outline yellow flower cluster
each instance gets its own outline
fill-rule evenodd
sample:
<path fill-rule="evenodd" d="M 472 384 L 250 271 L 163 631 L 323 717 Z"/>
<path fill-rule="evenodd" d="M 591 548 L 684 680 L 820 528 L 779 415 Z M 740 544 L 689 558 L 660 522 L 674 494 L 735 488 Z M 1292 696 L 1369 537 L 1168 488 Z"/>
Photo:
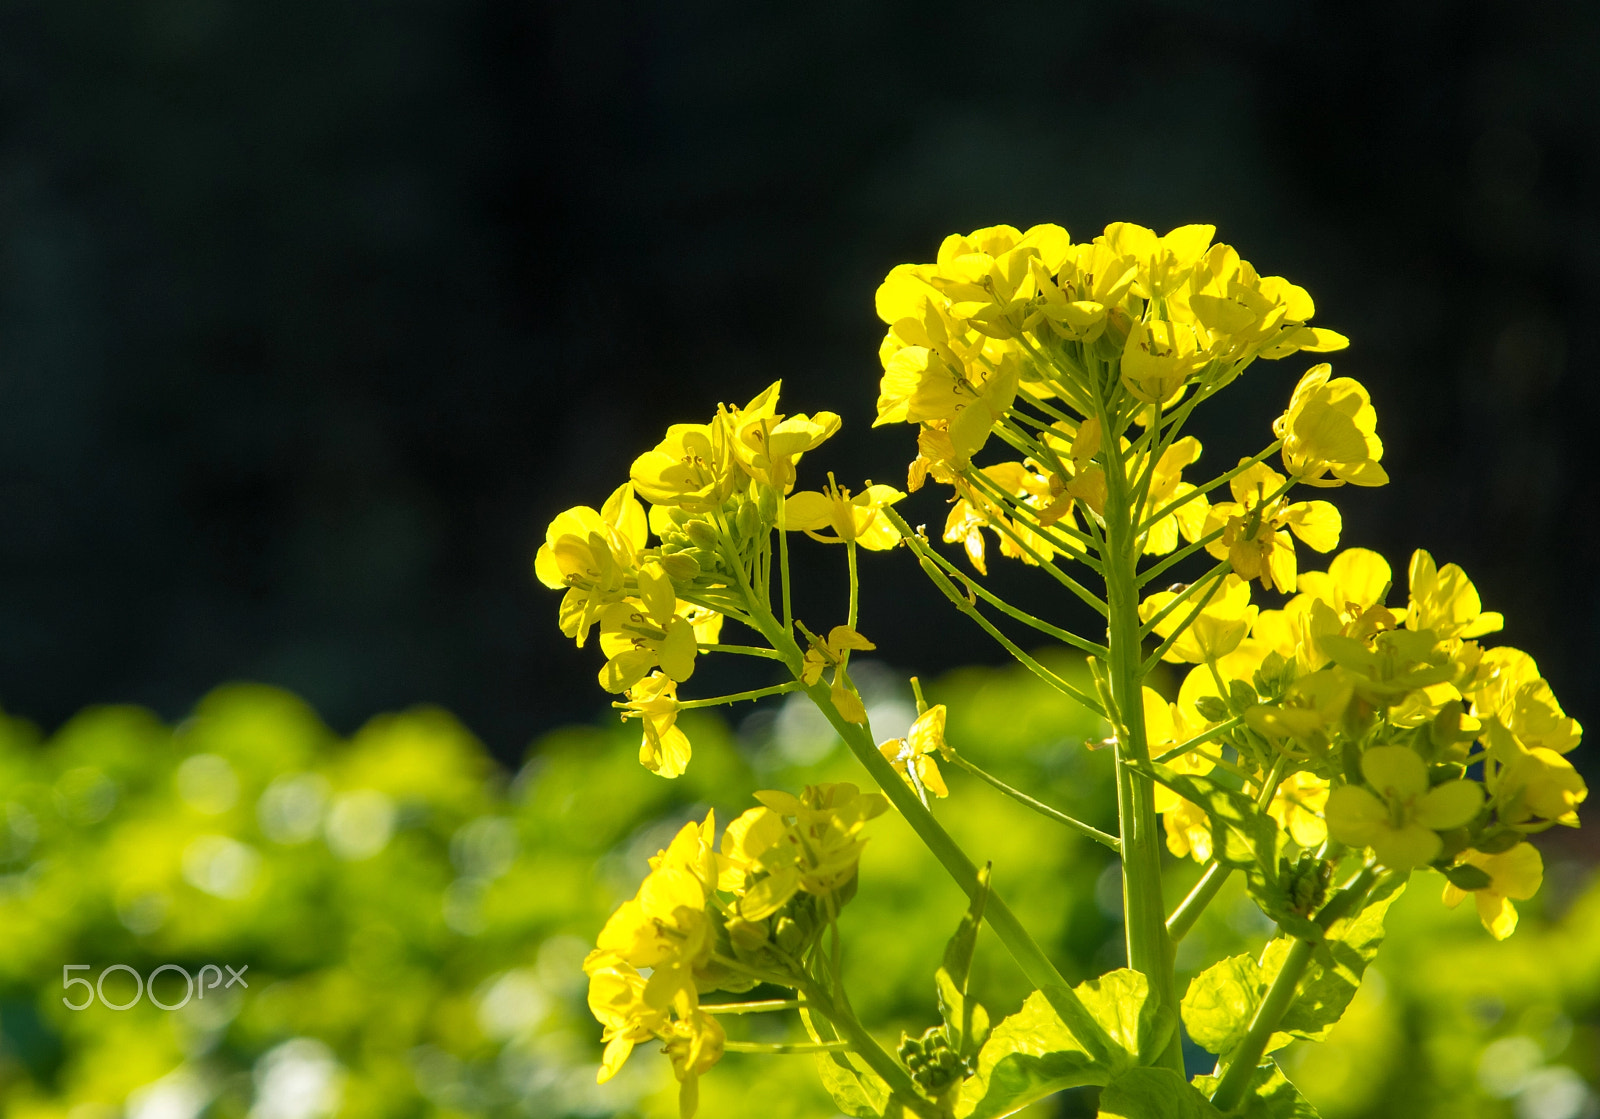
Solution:
<path fill-rule="evenodd" d="M 1089 243 L 1075 244 L 1059 226 L 993 227 L 946 238 L 934 262 L 893 268 L 877 292 L 877 312 L 888 328 L 879 353 L 884 368 L 875 424 L 918 424 L 918 452 L 907 477 L 912 491 L 931 477 L 957 490 L 943 538 L 963 545 L 979 573 L 985 572 L 985 529 L 996 534 L 1002 554 L 1035 565 L 1060 555 L 1081 556 L 1104 511 L 1107 484 L 1099 453 L 1108 417 L 1120 433 L 1131 419 L 1147 427 L 1187 397 L 1187 408 L 1217 391 L 1257 359 L 1342 349 L 1344 337 L 1309 323 L 1315 307 L 1307 292 L 1280 277 L 1262 277 L 1206 225 L 1184 226 L 1163 236 L 1131 223 L 1114 223 Z M 1306 373 L 1276 425 L 1288 478 L 1262 466 L 1233 479 L 1233 501 L 1215 509 L 1181 474 L 1200 457 L 1200 443 L 1189 436 L 1153 449 L 1117 436 L 1133 477 L 1142 477 L 1138 509 L 1145 554 L 1160 555 L 1221 529 L 1209 547 L 1233 560 L 1239 575 L 1292 593 L 1296 563 L 1290 533 L 1318 551 L 1337 546 L 1339 514 L 1327 502 L 1287 502 L 1288 483 L 1380 485 L 1385 481 L 1373 407 L 1363 387 L 1323 364 Z M 1019 459 L 976 468 L 971 460 L 995 436 L 1024 455 Z"/>
<path fill-rule="evenodd" d="M 690 759 L 691 745 L 677 724 L 678 686 L 692 677 L 701 648 L 717 644 L 727 612 L 748 606 L 748 596 L 763 591 L 770 564 L 772 529 L 781 526 L 820 539 L 879 551 L 896 545 L 899 536 L 880 510 L 905 496 L 891 487 L 869 484 L 858 494 L 831 482 L 826 492 L 794 491 L 798 461 L 840 429 L 840 417 L 830 412 L 793 415 L 778 413 L 779 382 L 773 384 L 742 407 L 722 405 L 707 424 L 672 424 L 659 444 L 633 461 L 630 481 L 617 488 L 598 511 L 585 505 L 562 512 L 550 524 L 535 560 L 535 574 L 546 586 L 566 592 L 559 609 L 560 630 L 582 647 L 598 624 L 600 647 L 606 658 L 598 679 L 607 692 L 627 694 L 622 716 L 642 721 L 641 762 L 665 778 L 681 775 Z M 747 577 L 756 571 L 758 588 Z"/>
<path fill-rule="evenodd" d="M 598 1079 L 603 1083 L 615 1075 L 637 1043 L 660 1039 L 680 1084 L 680 1113 L 687 1119 L 697 1107 L 698 1079 L 722 1057 L 726 1041 L 724 1029 L 699 1001 L 702 994 L 716 990 L 744 992 L 760 981 L 786 977 L 798 986 L 819 936 L 853 894 L 866 822 L 886 810 L 886 799 L 843 783 L 807 787 L 800 796 L 771 790 L 756 794 L 763 806 L 748 811 L 729 824 L 716 851 L 714 814 L 684 825 L 666 849 L 650 859 L 650 872 L 633 898 L 623 903 L 606 923 L 583 967 L 589 978 L 588 1006 L 604 1028 L 605 1050 Z"/>
<path fill-rule="evenodd" d="M 1537 852 L 1523 837 L 1555 824 L 1575 826 L 1586 783 L 1564 756 L 1581 740 L 1581 728 L 1562 709 L 1530 656 L 1510 647 L 1483 648 L 1477 639 L 1503 627 L 1500 615 L 1482 610 L 1477 590 L 1458 565 L 1439 567 L 1426 551 L 1415 552 L 1409 566 L 1409 600 L 1402 608 L 1385 605 L 1392 583 L 1391 566 L 1375 552 L 1352 547 L 1336 556 L 1326 572 L 1300 573 L 1297 592 L 1278 610 L 1251 605 L 1249 582 L 1228 573 L 1166 655 L 1168 660 L 1194 663 L 1168 715 L 1161 700 L 1147 695 L 1146 721 L 1153 755 L 1203 736 L 1215 741 L 1177 759 L 1179 772 L 1204 772 L 1222 763 L 1239 770 L 1253 789 L 1280 757 L 1289 763 L 1268 810 L 1302 847 L 1313 848 L 1327 837 L 1354 848 L 1367 848 L 1382 865 L 1403 871 L 1433 864 L 1448 876 L 1447 903 L 1474 893 L 1486 927 L 1502 938 L 1516 926 L 1512 900 L 1532 897 L 1542 874 Z M 1165 791 L 1160 802 L 1172 852 L 1210 858 L 1210 824 L 1201 808 Z M 1182 592 L 1165 591 L 1147 597 L 1140 614 L 1150 620 Z M 1180 611 L 1171 611 L 1155 630 L 1173 633 Z M 1234 746 L 1235 762 L 1216 751 L 1219 741 Z"/>

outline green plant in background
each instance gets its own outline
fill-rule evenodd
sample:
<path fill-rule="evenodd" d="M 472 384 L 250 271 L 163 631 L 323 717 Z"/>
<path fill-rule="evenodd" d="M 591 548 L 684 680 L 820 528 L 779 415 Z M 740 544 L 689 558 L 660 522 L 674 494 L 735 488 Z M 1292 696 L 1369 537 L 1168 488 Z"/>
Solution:
<path fill-rule="evenodd" d="M 1485 927 L 1502 939 L 1542 880 L 1542 860 L 1525 836 L 1576 820 L 1585 785 L 1564 757 L 1580 738 L 1528 654 L 1476 640 L 1502 627 L 1460 569 L 1417 551 L 1408 565 L 1409 598 L 1390 606 L 1392 570 L 1380 555 L 1347 548 L 1322 572 L 1301 572 L 1296 542 L 1324 554 L 1338 547 L 1342 518 L 1327 499 L 1291 500 L 1292 489 L 1384 485 L 1375 411 L 1363 386 L 1318 364 L 1300 378 L 1267 446 L 1202 484 L 1184 480 L 1202 448 L 1184 429 L 1193 413 L 1257 361 L 1343 348 L 1343 337 L 1312 325 L 1313 300 L 1288 280 L 1261 276 L 1203 225 L 1166 234 L 1119 222 L 1078 246 L 1058 226 L 996 227 L 945 239 L 935 263 L 894 268 L 876 296 L 887 331 L 877 422 L 918 426 L 908 491 L 933 480 L 954 490 L 943 539 L 962 544 L 981 577 L 990 532 L 1004 555 L 1041 569 L 1059 595 L 1101 616 L 1104 630 L 1081 634 L 999 597 L 894 511 L 906 494 L 884 485 L 796 490 L 798 461 L 839 429 L 835 414 L 782 415 L 776 386 L 702 424 L 674 424 L 600 508 L 575 507 L 553 521 L 535 563 L 539 579 L 564 593 L 559 624 L 581 646 L 598 631 L 602 684 L 643 727 L 639 760 L 667 778 L 688 772 L 691 749 L 678 712 L 780 694 L 804 695 L 830 724 L 879 790 L 834 782 L 765 792 L 718 837 L 713 816 L 687 824 L 654 857 L 638 893 L 615 912 L 583 966 L 608 1045 L 600 1079 L 616 1076 L 635 1043 L 660 1039 L 680 1086 L 681 1114 L 696 1111 L 701 1079 L 727 1050 L 812 1054 L 837 1107 L 851 1115 L 1001 1116 L 1065 1088 L 1097 1086 L 1102 1116 L 1310 1113 L 1271 1053 L 1295 1039 L 1324 1039 L 1349 1006 L 1383 938 L 1385 917 L 1415 870 L 1438 871 L 1452 906 L 1471 894 Z M 980 770 L 941 733 L 952 712 L 917 695 L 917 719 L 905 737 L 878 743 L 850 660 L 875 645 L 858 630 L 857 552 L 906 549 L 953 604 L 1045 683 L 1107 723 L 1105 766 L 1116 789 L 1114 835 Z M 935 1024 L 888 1047 L 864 1023 L 846 987 L 843 909 L 856 895 L 863 825 L 888 802 L 969 900 L 932 981 Z M 1033 855 L 983 871 L 931 805 L 949 791 L 940 763 L 968 771 L 1119 857 L 1126 963 L 1074 987 L 1007 899 L 1060 889 Z M 1234 873 L 1275 932 L 1262 947 L 1214 961 L 1179 994 L 1175 952 Z M 834 616 L 808 628 L 791 610 L 789 533 L 844 546 L 850 592 Z M 1015 1014 L 992 1021 L 970 967 L 980 921 L 992 930 L 1033 989 Z M 765 658 L 781 678 L 769 688 L 691 701 L 676 695 L 706 652 Z M 810 1041 L 726 1040 L 725 1015 L 795 1013 Z M 1001 627 L 1021 627 L 1087 655 L 1087 678 L 1031 655 Z M 1199 881 L 1168 911 L 1162 834 L 1170 852 L 1204 864 Z M 1211 1075 L 1185 1077 L 1182 1032 L 1217 1057 Z M 1150 686 L 1162 662 L 1194 664 L 1172 698 Z M 1160 584 L 1203 554 L 1214 562 L 1163 591 Z M 1253 583 L 1287 599 L 1266 609 L 1252 602 Z M 972 460 L 987 447 L 1016 457 L 980 467 Z M 726 620 L 742 626 L 740 644 L 723 641 Z"/>
<path fill-rule="evenodd" d="M 227 686 L 173 728 L 134 708 L 90 709 L 43 742 L 25 722 L 0 718 L 0 920 L 9 935 L 0 978 L 0 1113 L 25 1119 L 174 1119 L 181 1116 L 623 1116 L 658 1119 L 677 1113 L 677 1085 L 668 1061 L 632 1061 L 607 1085 L 594 1085 L 602 1054 L 579 965 L 612 908 L 635 891 L 636 867 L 690 820 L 734 815 L 750 787 L 845 781 L 859 767 L 804 695 L 768 702 L 731 732 L 711 712 L 685 712 L 696 762 L 679 781 L 660 781 L 634 761 L 639 737 L 620 726 L 565 728 L 541 739 L 518 774 L 502 773 L 458 724 L 434 709 L 381 717 L 347 741 L 331 734 L 301 702 L 269 687 Z M 1448 911 L 1418 892 L 1391 908 L 1385 946 L 1345 1019 L 1324 1044 L 1291 1046 L 1285 1067 L 1325 1116 L 1451 1119 L 1462 1114 L 1570 1119 L 1585 1113 L 1600 1064 L 1600 894 L 1566 861 L 1550 868 L 1563 916 L 1547 920 L 1536 898 L 1512 941 L 1488 942 L 1469 906 Z M 960 895 L 905 823 L 891 813 L 874 820 L 861 890 L 842 914 L 845 984 L 862 1019 L 919 1037 L 930 1022 L 927 976 L 938 967 Z M 1078 748 L 1105 736 L 1105 724 L 1025 670 L 969 669 L 928 684 L 948 705 L 947 742 L 1073 816 L 1108 827 L 1114 790 L 1100 755 Z M 957 841 L 1005 866 L 1027 863 L 1054 885 L 1016 897 L 1018 915 L 1074 978 L 1116 964 L 1123 950 L 1117 865 L 1104 845 L 1057 843 L 1058 824 L 999 792 L 973 787 L 949 825 Z M 777 1119 L 827 1119 L 837 1113 L 808 1060 L 730 1053 L 701 1084 L 704 1114 L 744 1116 L 752 1099 Z M 165 1013 L 144 998 L 128 1011 L 67 1010 L 62 964 L 89 963 L 91 979 L 116 962 L 147 976 L 164 964 L 244 966 L 247 982 Z M 1180 945 L 1176 965 L 1180 989 L 1212 958 L 1246 952 L 1263 922 L 1235 875 Z M 993 936 L 979 937 L 969 983 L 996 1015 L 1019 1007 L 1031 990 Z M 853 673 L 875 724 L 912 723 L 913 696 L 877 663 L 858 662 Z M 773 1043 L 809 1039 L 773 1014 L 740 1017 L 738 1035 Z M 1037 1116 L 1093 1114 L 1093 1088 L 1031 1107 Z M 151 988 L 164 1004 L 181 1002 L 185 984 L 169 973 Z M 134 995 L 125 973 L 107 980 L 105 995 L 120 1005 Z M 1173 862 L 1167 887 L 1187 890 L 1199 867 Z M 1044 662 L 1067 676 L 1084 668 L 1044 653 Z"/>

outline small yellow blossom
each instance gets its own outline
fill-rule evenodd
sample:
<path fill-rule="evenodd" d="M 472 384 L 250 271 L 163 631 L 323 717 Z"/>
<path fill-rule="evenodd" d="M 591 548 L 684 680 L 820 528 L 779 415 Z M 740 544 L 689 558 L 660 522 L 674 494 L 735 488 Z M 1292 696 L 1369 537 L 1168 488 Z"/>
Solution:
<path fill-rule="evenodd" d="M 1333 790 L 1326 803 L 1327 831 L 1335 839 L 1354 847 L 1371 847 L 1381 865 L 1398 870 L 1408 870 L 1428 864 L 1438 857 L 1443 845 L 1438 832 L 1464 826 L 1478 813 L 1483 801 L 1483 789 L 1471 780 L 1453 780 L 1429 789 L 1426 765 L 1415 752 L 1403 746 L 1377 746 L 1367 749 L 1361 760 L 1362 773 L 1371 789 L 1351 784 Z"/>
<path fill-rule="evenodd" d="M 1283 780 L 1266 811 L 1302 848 L 1315 850 L 1327 837 L 1327 828 L 1323 815 L 1330 792 L 1330 782 L 1307 771 L 1300 771 Z"/>
<path fill-rule="evenodd" d="M 1546 820 L 1573 827 L 1578 826 L 1577 808 L 1587 797 L 1587 788 L 1584 779 L 1564 757 L 1552 750 L 1540 747 L 1518 752 L 1491 774 L 1488 781 L 1500 820 L 1517 826 L 1533 819 Z"/>
<path fill-rule="evenodd" d="M 913 787 L 925 789 L 942 798 L 948 796 L 948 790 L 935 758 L 935 754 L 949 757 L 949 749 L 944 736 L 946 709 L 942 703 L 931 707 L 914 721 L 905 738 L 887 740 L 879 746 L 880 752 Z"/>
<path fill-rule="evenodd" d="M 1182 471 L 1199 459 L 1201 448 L 1199 441 L 1190 435 L 1173 442 L 1158 460 L 1152 474 L 1142 516 L 1161 512 L 1194 492 L 1196 487 L 1182 480 Z M 1204 535 L 1209 503 L 1203 494 L 1188 499 L 1181 507 L 1161 518 L 1149 529 L 1142 550 L 1146 555 L 1164 555 L 1177 548 L 1180 531 L 1185 541 L 1194 542 Z M 1136 459 L 1135 471 L 1144 468 Z"/>
<path fill-rule="evenodd" d="M 1316 486 L 1338 486 L 1347 483 L 1363 486 L 1385 485 L 1389 478 L 1379 463 L 1384 449 L 1376 433 L 1376 412 L 1364 387 L 1351 378 L 1330 379 L 1332 366 L 1323 363 L 1308 371 L 1294 390 L 1288 410 L 1274 423 L 1274 433 L 1283 441 L 1282 456 L 1287 472 L 1299 482 Z"/>
<path fill-rule="evenodd" d="M 814 415 L 799 414 L 787 417 L 776 412 L 781 380 L 771 385 L 742 408 L 732 408 L 725 411 L 726 423 L 733 435 L 732 448 L 736 461 L 755 481 L 790 492 L 796 480 L 796 465 L 804 453 L 813 449 L 834 435 L 841 426 L 841 418 L 833 412 L 819 412 Z"/>
<path fill-rule="evenodd" d="M 1176 640 L 1162 659 L 1169 661 L 1201 663 L 1217 660 L 1237 648 L 1249 632 L 1258 608 L 1250 604 L 1250 584 L 1234 574 L 1228 573 L 1193 622 Z M 1154 629 L 1163 639 L 1173 634 L 1211 589 L 1198 591 L 1172 611 Z M 1162 591 L 1149 596 L 1139 605 L 1139 617 L 1147 623 L 1178 596 L 1176 591 Z"/>
<path fill-rule="evenodd" d="M 535 574 L 546 587 L 568 590 L 559 610 L 560 629 L 581 647 L 603 609 L 623 597 L 626 580 L 634 567 L 636 555 L 644 548 L 648 538 L 647 521 L 642 505 L 634 498 L 631 484 L 626 483 L 612 493 L 599 512 L 585 505 L 566 510 L 552 521 L 535 558 Z"/>
<path fill-rule="evenodd" d="M 1180 395 L 1189 378 L 1205 364 L 1206 358 L 1191 327 L 1186 324 L 1167 321 L 1135 322 L 1126 342 L 1121 361 L 1121 381 L 1137 399 L 1164 407 Z"/>
<path fill-rule="evenodd" d="M 1464 890 L 1447 881 L 1443 893 L 1443 903 L 1453 909 L 1471 892 L 1483 925 L 1498 940 L 1507 939 L 1517 927 L 1518 914 L 1511 900 L 1529 900 L 1536 894 L 1542 883 L 1543 867 L 1539 850 L 1523 841 L 1504 853 L 1488 854 L 1470 849 L 1462 853 L 1456 862 L 1473 866 L 1484 872 L 1490 879 L 1489 885 L 1470 891 Z"/>
<path fill-rule="evenodd" d="M 600 618 L 600 645 L 608 660 L 599 675 L 601 686 L 612 693 L 626 691 L 657 667 L 673 680 L 682 683 L 692 676 L 698 651 L 698 639 L 694 622 L 675 612 L 675 608 L 646 607 L 625 601 L 606 607 Z"/>
<path fill-rule="evenodd" d="M 787 497 L 785 509 L 785 525 L 789 531 L 802 531 L 812 538 L 825 543 L 854 543 L 869 550 L 887 550 L 899 543 L 899 533 L 888 519 L 880 515 L 881 510 L 903 499 L 906 495 L 890 486 L 869 484 L 853 497 L 849 489 L 835 485 L 830 474 L 830 484 L 826 492 L 802 491 Z M 830 528 L 834 535 L 821 535 L 818 530 Z"/>
<path fill-rule="evenodd" d="M 689 513 L 707 512 L 718 508 L 732 496 L 742 475 L 735 464 L 732 441 L 725 418 L 719 417 L 709 424 L 676 424 L 669 427 L 665 437 L 656 447 L 637 458 L 631 466 L 631 480 L 637 492 L 652 504 L 678 507 Z"/>
<path fill-rule="evenodd" d="M 798 891 L 826 896 L 853 879 L 865 841 L 860 835 L 867 821 L 886 811 L 888 803 L 881 793 L 864 794 L 852 783 L 809 785 L 799 796 L 769 789 L 755 794 L 764 807 L 749 810 L 731 824 L 723 836 L 719 883 L 740 895 L 736 906 L 742 919 L 759 921 L 782 909 Z"/>
<path fill-rule="evenodd" d="M 1207 545 L 1207 551 L 1216 558 L 1228 558 L 1235 573 L 1245 580 L 1259 579 L 1264 587 L 1272 587 L 1289 594 L 1297 588 L 1297 559 L 1290 533 L 1318 552 L 1327 552 L 1337 545 L 1342 526 L 1340 514 L 1332 504 L 1322 500 L 1288 503 L 1281 495 L 1286 478 L 1259 462 L 1234 477 L 1229 484 L 1235 501 L 1214 504 L 1205 519 L 1203 534 L 1222 529 L 1221 537 Z"/>
<path fill-rule="evenodd" d="M 1504 623 L 1503 616 L 1496 612 L 1483 612 L 1477 590 L 1458 565 L 1451 563 L 1439 569 L 1428 551 L 1416 550 L 1409 565 L 1410 603 L 1405 615 L 1405 626 L 1410 629 L 1431 629 L 1442 638 L 1473 638 L 1501 630 Z"/>
<path fill-rule="evenodd" d="M 642 764 L 662 777 L 675 778 L 685 771 L 691 755 L 691 746 L 688 737 L 676 724 L 679 707 L 676 695 L 677 682 L 660 672 L 653 672 L 650 676 L 633 685 L 628 691 L 628 702 L 623 705 L 623 718 L 638 717 L 643 727 L 639 756 Z"/>

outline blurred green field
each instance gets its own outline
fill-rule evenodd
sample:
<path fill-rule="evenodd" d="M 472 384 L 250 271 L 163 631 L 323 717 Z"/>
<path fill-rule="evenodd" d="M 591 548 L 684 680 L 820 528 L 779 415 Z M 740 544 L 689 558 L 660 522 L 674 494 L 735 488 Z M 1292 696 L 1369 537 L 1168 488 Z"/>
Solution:
<path fill-rule="evenodd" d="M 296 697 L 267 687 L 220 687 L 174 728 L 132 707 L 91 708 L 43 742 L 29 723 L 0 717 L 0 1105 L 14 1119 L 312 1119 L 319 1116 L 676 1116 L 676 1088 L 665 1060 L 642 1048 L 613 1082 L 596 1087 L 600 1029 L 587 1012 L 579 963 L 608 912 L 635 889 L 649 858 L 683 821 L 712 807 L 724 822 L 751 804 L 752 789 L 865 778 L 804 699 L 741 709 L 732 724 L 697 711 L 684 714 L 695 756 L 686 777 L 665 782 L 638 766 L 636 730 L 613 723 L 565 728 L 534 744 L 518 773 L 506 773 L 450 714 L 427 707 L 377 718 L 341 741 Z M 1391 913 L 1391 934 L 1351 1011 L 1326 1044 L 1287 1050 L 1286 1069 L 1324 1116 L 1573 1118 L 1596 1115 L 1600 1057 L 1600 885 L 1548 836 L 1546 886 L 1509 942 L 1495 943 L 1468 906 L 1448 912 L 1437 901 L 1443 879 L 1423 871 Z M 1121 963 L 1120 888 L 1109 854 L 956 772 L 937 813 L 976 858 L 993 860 L 996 881 L 1073 980 Z M 930 975 L 965 902 L 895 815 L 872 823 L 860 891 L 843 918 L 850 989 L 862 1017 L 890 1040 L 936 1022 Z M 949 704 L 951 745 L 1022 788 L 1100 826 L 1115 827 L 1108 758 L 1082 747 L 1100 726 L 1020 670 L 970 669 L 931 684 L 928 699 Z M 729 1056 L 702 1081 L 703 1117 L 750 1115 L 757 1092 L 762 1119 L 827 1119 L 835 1114 L 806 1057 Z M 210 987 L 175 1011 L 187 985 L 169 968 L 130 1010 L 70 1009 L 86 988 L 63 989 L 63 965 L 92 980 L 117 963 L 147 977 L 162 965 L 232 967 L 250 986 Z M 1180 949 L 1180 987 L 1204 962 L 1261 945 L 1265 921 L 1240 891 L 1224 893 Z M 1018 1007 L 1027 987 L 991 936 L 980 937 L 974 989 L 996 1017 Z M 855 670 L 880 738 L 902 733 L 914 714 L 907 686 L 865 663 Z M 797 1022 L 770 1017 L 730 1020 L 730 1036 L 769 1041 L 801 1033 Z M 1093 1115 L 1093 1097 L 1078 1093 L 1034 1107 L 1027 1115 Z M 104 977 L 103 998 L 121 1005 L 135 996 L 134 979 L 123 969 Z M 1173 864 L 1170 891 L 1185 889 L 1198 868 Z"/>

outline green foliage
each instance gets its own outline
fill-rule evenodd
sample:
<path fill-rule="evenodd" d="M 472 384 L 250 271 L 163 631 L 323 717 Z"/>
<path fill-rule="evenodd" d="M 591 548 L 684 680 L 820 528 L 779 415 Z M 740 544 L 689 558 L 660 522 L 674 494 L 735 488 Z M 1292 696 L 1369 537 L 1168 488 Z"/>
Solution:
<path fill-rule="evenodd" d="M 856 774 L 800 702 L 763 707 L 733 736 L 720 721 L 689 711 L 696 763 L 674 783 L 639 768 L 636 729 L 573 727 L 545 737 L 516 776 L 501 773 L 457 722 L 431 708 L 380 718 L 343 741 L 292 695 L 240 685 L 215 691 L 175 728 L 131 708 L 93 708 L 45 739 L 23 721 L 0 722 L 0 1099 L 16 1119 L 84 1119 L 186 1098 L 213 1116 L 243 1116 L 299 1075 L 349 1116 L 672 1117 L 677 1095 L 665 1062 L 635 1061 L 607 1086 L 593 1084 L 600 1046 L 577 965 L 615 902 L 633 889 L 646 859 L 683 820 L 714 805 L 722 819 L 747 806 L 744 790 Z M 1292 1044 L 1275 1055 L 1311 1104 L 1267 1066 L 1240 1112 L 1252 1118 L 1390 1119 L 1512 1116 L 1516 1101 L 1600 1074 L 1600 1044 L 1581 1026 L 1600 1011 L 1600 891 L 1581 894 L 1557 921 L 1530 905 L 1514 938 L 1489 941 L 1468 904 L 1453 912 L 1436 904 L 1443 880 L 1424 870 L 1407 894 L 1375 892 L 1359 918 L 1333 927 L 1328 960 L 1314 957 L 1290 1018 L 1322 1045 Z M 947 935 L 968 907 L 903 823 L 885 816 L 861 867 L 867 885 L 844 913 L 845 973 L 862 1016 L 919 1037 L 931 1023 L 927 979 L 946 960 Z M 1117 966 L 1120 941 L 1108 852 L 956 773 L 950 827 L 1005 886 L 1040 865 L 1059 889 L 1011 889 L 1016 909 L 1079 974 Z M 965 754 L 1055 805 L 1093 821 L 1109 790 L 1071 736 L 1098 737 L 1100 727 L 1022 671 L 969 670 L 930 686 L 932 699 L 950 704 L 949 740 Z M 1093 1115 L 1082 1090 L 1060 1109 L 1044 1093 L 1090 1080 L 1087 1056 L 985 931 L 975 938 L 966 987 L 998 1020 L 976 1061 L 987 1095 L 964 1089 L 960 1114 Z M 162 963 L 248 965 L 249 990 L 213 991 L 181 1010 L 69 1011 L 62 1004 L 62 963 L 128 964 L 145 976 Z M 729 1054 L 702 1086 L 702 1116 L 740 1117 L 759 1083 L 764 1118 L 821 1119 L 851 1111 L 825 1095 L 815 1072 L 835 1059 Z M 1159 1042 L 1161 1022 L 1114 1016 L 1116 973 L 1077 991 L 1122 1048 L 1120 1074 L 1101 1102 L 1128 1112 L 1160 1096 L 1162 1077 L 1132 1056 Z M 1180 990 L 1201 961 L 1242 954 L 1264 929 L 1237 875 L 1179 948 Z M 794 1040 L 773 1015 L 723 1019 L 736 1038 Z M 877 722 L 911 721 L 903 695 L 881 686 L 866 692 Z M 1359 980 L 1342 1025 L 1325 1030 L 1319 1011 Z M 1166 895 L 1181 896 L 1194 870 L 1176 867 Z M 158 980 L 163 1001 L 182 999 L 182 981 Z M 1374 962 L 1378 914 L 1389 935 Z M 131 997 L 112 976 L 107 996 Z"/>

